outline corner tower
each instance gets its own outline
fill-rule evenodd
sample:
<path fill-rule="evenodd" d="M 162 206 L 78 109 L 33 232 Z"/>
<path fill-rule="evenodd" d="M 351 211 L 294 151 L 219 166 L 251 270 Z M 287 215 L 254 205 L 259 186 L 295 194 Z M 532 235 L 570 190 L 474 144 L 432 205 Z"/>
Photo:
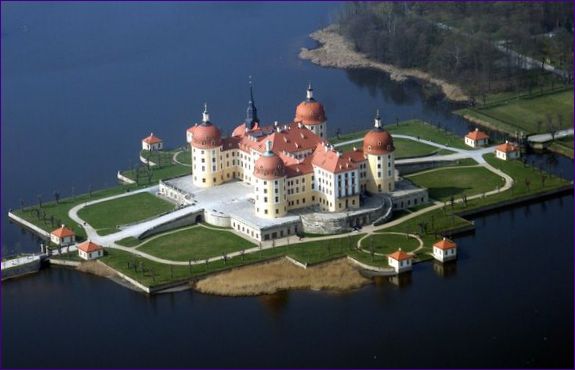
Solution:
<path fill-rule="evenodd" d="M 223 181 L 223 170 L 221 160 L 221 132 L 215 125 L 210 122 L 209 114 L 205 103 L 202 121 L 200 124 L 196 124 L 187 131 L 190 137 L 191 152 L 193 167 L 193 184 L 200 187 L 209 187 L 221 184 Z"/>
<path fill-rule="evenodd" d="M 255 180 L 255 210 L 256 216 L 266 218 L 274 218 L 284 216 L 287 212 L 287 204 L 285 167 L 283 162 L 272 150 L 272 142 L 268 140 L 266 143 L 266 150 L 255 162 L 253 176 Z"/>
<path fill-rule="evenodd" d="M 296 122 L 300 122 L 307 128 L 320 137 L 323 138 L 327 137 L 327 126 L 326 128 L 327 120 L 323 105 L 314 99 L 313 89 L 310 82 L 307 90 L 306 99 L 299 104 L 296 108 L 296 112 L 294 120 Z"/>
<path fill-rule="evenodd" d="M 363 146 L 363 152 L 367 159 L 368 163 L 368 173 L 367 190 L 374 193 L 390 192 L 394 190 L 395 184 L 395 178 L 394 149 L 393 139 L 390 133 L 383 129 L 378 109 L 375 119 L 374 128 L 367 133 L 364 137 Z"/>

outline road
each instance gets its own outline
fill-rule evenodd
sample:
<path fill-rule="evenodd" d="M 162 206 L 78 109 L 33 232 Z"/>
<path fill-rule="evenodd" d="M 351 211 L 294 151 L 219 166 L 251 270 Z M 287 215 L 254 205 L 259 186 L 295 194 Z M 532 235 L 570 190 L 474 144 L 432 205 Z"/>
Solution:
<path fill-rule="evenodd" d="M 566 137 L 573 136 L 574 135 L 574 131 L 573 127 L 568 129 L 558 131 L 553 135 L 550 133 L 546 133 L 542 134 L 532 135 L 528 137 L 528 141 L 534 143 L 542 143 L 550 141 L 554 139 L 558 139 Z"/>

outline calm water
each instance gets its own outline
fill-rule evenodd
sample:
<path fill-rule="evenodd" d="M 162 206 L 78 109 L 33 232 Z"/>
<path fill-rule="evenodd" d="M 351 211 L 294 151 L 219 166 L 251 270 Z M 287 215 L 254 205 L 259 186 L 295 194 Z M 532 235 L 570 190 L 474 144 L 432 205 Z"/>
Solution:
<path fill-rule="evenodd" d="M 477 233 L 460 239 L 461 257 L 444 278 L 435 271 L 433 264 L 419 265 L 401 288 L 385 280 L 350 294 L 294 292 L 259 298 L 220 298 L 189 292 L 147 298 L 104 279 L 56 268 L 2 285 L 2 366 L 44 367 L 99 366 L 352 366 L 367 367 L 417 366 L 565 366 L 573 366 L 573 197 L 566 196 L 476 219 Z M 203 101 L 208 102 L 212 119 L 227 133 L 243 119 L 247 100 L 247 75 L 254 75 L 256 102 L 263 121 L 289 121 L 310 80 L 327 111 L 331 133 L 370 127 L 374 110 L 380 108 L 387 123 L 414 117 L 440 123 L 461 135 L 468 125 L 450 114 L 450 105 L 426 100 L 416 83 L 397 85 L 379 73 L 320 68 L 296 58 L 300 46 L 314 46 L 306 34 L 328 23 L 340 4 L 325 3 L 223 4 L 154 3 L 2 4 L 2 252 L 36 250 L 34 239 L 6 221 L 6 210 L 36 201 L 39 194 L 47 201 L 55 190 L 65 194 L 85 192 L 88 188 L 114 185 L 116 169 L 128 167 L 137 157 L 141 138 L 153 131 L 173 147 L 184 144 L 184 130 L 200 117 Z M 535 160 L 571 179 L 573 162 L 560 157 L 536 156 Z M 106 355 L 93 358 L 94 347 Z"/>

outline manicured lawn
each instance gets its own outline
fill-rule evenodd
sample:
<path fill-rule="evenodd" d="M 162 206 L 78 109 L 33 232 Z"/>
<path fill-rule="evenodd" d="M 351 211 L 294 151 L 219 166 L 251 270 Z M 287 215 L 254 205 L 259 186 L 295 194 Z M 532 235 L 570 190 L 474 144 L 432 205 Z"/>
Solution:
<path fill-rule="evenodd" d="M 395 158 L 398 159 L 431 155 L 436 154 L 450 154 L 454 152 L 446 150 L 439 149 L 436 147 L 410 140 L 398 138 L 394 139 L 395 149 Z M 353 150 L 353 147 L 360 148 L 362 147 L 362 142 L 357 142 L 359 143 L 350 144 L 337 148 L 338 150 L 347 151 Z"/>
<path fill-rule="evenodd" d="M 401 122 L 397 125 L 395 124 L 389 124 L 383 127 L 392 134 L 402 134 L 416 137 L 452 147 L 463 149 L 470 149 L 464 143 L 463 138 L 432 125 L 421 120 L 412 120 Z"/>
<path fill-rule="evenodd" d="M 159 257 L 171 260 L 183 261 L 204 259 L 242 250 L 255 247 L 256 245 L 228 231 L 222 230 L 213 230 L 199 226 L 173 233 L 153 239 L 139 247 L 138 250 Z"/>
<path fill-rule="evenodd" d="M 573 90 L 568 91 L 563 91 L 532 97 L 523 97 L 483 107 L 465 109 L 454 112 L 461 115 L 468 115 L 489 123 L 506 132 L 513 133 L 518 130 L 528 134 L 546 132 L 551 131 L 547 124 L 548 117 L 551 117 L 555 127 L 566 128 L 572 127 L 573 123 Z M 558 115 L 562 116 L 560 124 Z M 537 122 L 541 122 L 540 126 Z"/>
<path fill-rule="evenodd" d="M 176 158 L 179 162 L 192 165 L 192 161 L 191 152 L 188 150 L 184 150 L 186 151 L 182 151 L 177 154 Z"/>
<path fill-rule="evenodd" d="M 149 173 L 145 166 L 141 166 L 138 170 L 131 170 L 121 171 L 121 174 L 135 181 L 140 185 L 150 185 L 157 184 L 159 180 L 172 178 L 191 174 L 191 167 L 189 167 L 177 164 L 171 164 L 166 166 L 158 167 L 154 166 L 150 167 Z"/>
<path fill-rule="evenodd" d="M 553 141 L 549 146 L 549 149 L 553 151 L 569 157 L 572 158 L 574 157 L 574 144 L 573 137 L 568 137 L 570 138 L 564 138 L 557 140 Z"/>
<path fill-rule="evenodd" d="M 228 259 L 191 266 L 172 266 L 151 261 L 120 250 L 107 249 L 107 253 L 101 260 L 113 268 L 135 279 L 145 285 L 152 286 L 173 281 L 183 280 L 206 274 L 263 261 L 272 258 L 288 255 L 302 262 L 315 263 L 330 259 L 344 256 L 349 253 L 350 255 L 357 252 L 349 250 L 350 245 L 355 246 L 358 240 L 363 234 L 353 235 L 332 240 L 307 242 L 303 244 L 278 247 Z"/>
<path fill-rule="evenodd" d="M 418 186 L 428 188 L 430 197 L 437 200 L 446 201 L 451 199 L 451 197 L 459 198 L 464 195 L 469 196 L 486 192 L 496 189 L 498 185 L 502 187 L 504 183 L 502 178 L 494 174 L 490 171 L 482 167 L 470 168 L 448 167 L 420 174 L 413 174 L 406 177 Z"/>
<path fill-rule="evenodd" d="M 149 218 L 169 211 L 174 209 L 174 205 L 170 203 L 145 192 L 92 205 L 81 209 L 78 213 L 79 217 L 84 220 L 97 230 L 99 234 L 103 235 L 111 233 L 115 231 L 118 225 L 128 224 Z"/>
<path fill-rule="evenodd" d="M 21 217 L 46 231 L 50 232 L 63 223 L 72 228 L 80 240 L 85 240 L 85 234 L 83 228 L 68 217 L 68 213 L 70 209 L 79 204 L 106 197 L 123 193 L 129 190 L 136 190 L 138 187 L 134 185 L 127 185 L 125 186 L 119 186 L 92 192 L 92 194 L 87 193 L 72 197 L 61 199 L 57 205 L 54 201 L 41 204 L 43 206 L 36 205 L 13 211 L 17 216 Z M 38 209 L 45 213 L 46 217 L 42 219 L 42 213 L 39 219 L 33 209 Z M 54 223 L 50 222 L 53 215 Z"/>
<path fill-rule="evenodd" d="M 362 240 L 362 248 L 366 251 L 371 251 L 382 254 L 389 254 L 394 252 L 401 248 L 403 251 L 410 252 L 419 247 L 419 241 L 413 238 L 403 235 L 380 233 L 376 233 Z"/>
<path fill-rule="evenodd" d="M 142 243 L 143 241 L 133 237 L 127 237 L 120 240 L 115 241 L 116 244 L 123 246 L 129 247 L 133 247 L 138 245 Z"/>
<path fill-rule="evenodd" d="M 139 155 L 144 158 L 148 159 L 155 163 L 161 167 L 165 166 L 169 166 L 173 164 L 173 155 L 179 150 L 159 151 L 153 151 L 141 150 Z"/>

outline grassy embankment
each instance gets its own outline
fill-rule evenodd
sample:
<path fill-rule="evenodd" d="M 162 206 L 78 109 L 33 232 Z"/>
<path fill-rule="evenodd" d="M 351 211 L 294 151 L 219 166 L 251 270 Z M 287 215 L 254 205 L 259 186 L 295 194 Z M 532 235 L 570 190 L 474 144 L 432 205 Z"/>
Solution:
<path fill-rule="evenodd" d="M 91 201 L 115 195 L 121 194 L 125 192 L 137 189 L 141 187 L 134 185 L 127 185 L 123 186 L 116 186 L 111 188 L 95 191 L 91 193 L 82 194 L 77 196 L 60 199 L 58 203 L 54 201 L 44 203 L 40 206 L 39 204 L 21 209 L 13 211 L 13 213 L 37 226 L 45 231 L 50 232 L 63 223 L 74 230 L 79 240 L 84 240 L 86 236 L 82 227 L 68 217 L 68 213 L 70 209 L 77 205 Z M 34 210 L 38 210 L 40 217 L 37 217 L 37 212 Z"/>
<path fill-rule="evenodd" d="M 83 208 L 78 212 L 78 216 L 84 220 L 94 228 L 99 235 L 106 235 L 117 231 L 117 226 L 137 222 L 170 211 L 174 209 L 174 205 L 149 193 L 145 192 L 92 205 Z"/>
<path fill-rule="evenodd" d="M 428 188 L 430 198 L 437 200 L 444 201 L 448 200 L 452 197 L 470 196 L 487 192 L 495 189 L 504 185 L 504 179 L 496 175 L 492 172 L 482 167 L 445 167 L 405 176 L 416 185 L 420 187 Z"/>
<path fill-rule="evenodd" d="M 122 175 L 134 181 L 139 185 L 150 185 L 157 184 L 159 180 L 172 178 L 181 176 L 191 174 L 191 167 L 174 162 L 173 158 L 176 154 L 176 159 L 182 163 L 187 164 L 191 164 L 191 158 L 188 150 L 174 149 L 175 150 L 149 152 L 142 150 L 140 153 L 141 156 L 157 164 L 156 166 L 140 165 L 134 169 L 119 171 Z"/>
<path fill-rule="evenodd" d="M 491 99 L 491 103 L 476 107 L 457 110 L 455 113 L 480 122 L 487 126 L 512 134 L 523 131 L 526 135 L 549 132 L 572 127 L 573 123 L 573 91 L 571 87 L 567 89 L 562 89 L 536 94 L 522 94 L 514 96 L 502 96 L 498 98 Z M 557 140 L 550 144 L 549 149 L 568 156 L 573 157 L 573 137 Z"/>
<path fill-rule="evenodd" d="M 222 271 L 230 268 L 264 261 L 268 259 L 287 255 L 304 263 L 312 264 L 331 259 L 345 256 L 356 244 L 363 234 L 357 234 L 336 239 L 323 241 L 314 241 L 286 246 L 277 247 L 235 257 L 191 266 L 176 266 L 157 263 L 120 250 L 108 249 L 107 255 L 102 258 L 102 262 L 150 287 L 174 281 L 189 279 L 206 274 Z M 222 231 L 209 230 L 201 239 L 197 239 L 198 244 L 210 245 L 212 239 L 217 235 L 221 235 Z M 188 251 L 193 256 L 192 245 Z"/>

